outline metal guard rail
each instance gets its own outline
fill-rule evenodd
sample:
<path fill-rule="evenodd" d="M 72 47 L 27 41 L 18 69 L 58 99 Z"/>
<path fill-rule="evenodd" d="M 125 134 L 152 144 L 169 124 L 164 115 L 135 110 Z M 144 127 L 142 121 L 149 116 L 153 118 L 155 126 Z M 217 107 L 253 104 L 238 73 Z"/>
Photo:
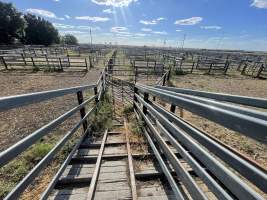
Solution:
<path fill-rule="evenodd" d="M 78 101 L 78 105 L 40 128 L 5 150 L 0 153 L 0 167 L 5 165 L 22 153 L 34 144 L 41 138 L 49 133 L 55 128 L 77 112 L 80 111 L 81 120 L 70 130 L 64 136 L 49 152 L 13 189 L 4 199 L 17 199 L 26 188 L 51 161 L 56 154 L 66 143 L 74 134 L 78 130 L 81 125 L 83 126 L 83 134 L 81 138 L 84 138 L 89 132 L 91 127 L 88 123 L 88 119 L 92 114 L 96 110 L 100 100 L 106 87 L 105 82 L 105 77 L 104 73 L 101 73 L 99 80 L 97 84 L 81 86 L 69 88 L 27 94 L 5 97 L 0 98 L 0 112 L 19 107 L 28 105 L 33 104 L 54 98 L 76 93 Z M 74 153 L 78 146 L 77 145 L 83 140 L 80 139 L 63 164 L 61 169 L 66 166 L 71 157 Z M 88 99 L 84 100 L 83 91 L 93 89 L 94 89 L 94 95 Z M 95 100 L 95 104 L 86 114 L 85 107 L 87 105 Z M 51 183 L 47 190 L 51 190 Z"/>
<path fill-rule="evenodd" d="M 254 111 L 250 109 L 246 109 L 246 111 L 241 107 L 217 103 L 217 102 L 209 100 L 197 98 L 192 98 L 192 96 L 182 96 L 177 93 L 162 89 L 141 85 L 136 85 L 136 88 L 141 92 L 150 94 L 159 98 L 175 106 L 178 106 L 207 119 L 233 130 L 259 141 L 263 143 L 267 143 L 267 137 L 266 133 L 267 127 L 266 113 L 257 111 Z M 246 114 L 241 113 L 242 109 Z"/>
<path fill-rule="evenodd" d="M 179 163 L 177 159 L 173 154 L 164 141 L 158 130 L 166 137 L 182 157 L 186 160 L 196 173 L 216 196 L 219 199 L 250 199 L 264 199 L 261 195 L 249 186 L 240 176 L 242 176 L 256 186 L 265 193 L 267 192 L 267 172 L 253 163 L 249 161 L 233 150 L 227 148 L 219 142 L 213 139 L 206 134 L 173 113 L 168 111 L 154 101 L 150 101 L 149 95 L 157 97 L 173 105 L 185 108 L 190 111 L 214 121 L 213 117 L 214 113 L 219 112 L 219 117 L 216 118 L 216 122 L 226 126 L 230 119 L 236 123 L 247 128 L 241 129 L 245 135 L 251 136 L 246 130 L 257 130 L 263 134 L 259 134 L 254 138 L 266 143 L 263 135 L 266 134 L 267 126 L 267 121 L 262 119 L 241 114 L 237 111 L 230 111 L 226 109 L 222 110 L 218 105 L 214 105 L 210 106 L 206 104 L 198 102 L 190 96 L 181 97 L 176 94 L 171 93 L 170 90 L 159 89 L 142 85 L 136 85 L 134 100 L 135 112 L 146 122 L 147 133 L 145 130 L 145 135 L 150 143 L 151 137 L 157 142 L 159 147 L 173 167 L 175 171 L 179 176 L 194 199 L 207 199 L 203 193 Z M 180 192 L 173 184 L 173 182 L 163 166 L 162 170 L 166 176 L 177 198 L 181 199 Z M 198 162 L 200 161 L 208 171 L 204 170 Z M 260 112 L 256 114 L 262 114 L 264 118 L 266 113 Z M 155 149 L 150 145 L 156 156 Z M 225 164 L 231 167 L 231 170 L 225 166 Z M 208 99 L 197 99 L 203 101 Z M 159 127 L 156 130 L 154 126 Z M 220 158 L 220 161 L 215 158 Z M 164 165 L 164 162 L 159 165 Z"/>

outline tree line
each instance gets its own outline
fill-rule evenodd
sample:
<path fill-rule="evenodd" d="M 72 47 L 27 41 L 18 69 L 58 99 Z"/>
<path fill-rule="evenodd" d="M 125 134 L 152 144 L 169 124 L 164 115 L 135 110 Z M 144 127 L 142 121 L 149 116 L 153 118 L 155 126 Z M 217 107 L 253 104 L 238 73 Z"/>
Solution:
<path fill-rule="evenodd" d="M 52 23 L 42 18 L 29 13 L 23 14 L 16 9 L 11 3 L 0 2 L 0 44 L 4 44 L 6 45 L 10 44 L 14 44 L 20 43 L 28 45 L 43 45 L 47 46 L 53 44 L 69 44 L 74 45 L 78 43 L 78 41 L 76 37 L 70 34 L 64 36 L 60 36 L 57 29 L 53 25 Z"/>

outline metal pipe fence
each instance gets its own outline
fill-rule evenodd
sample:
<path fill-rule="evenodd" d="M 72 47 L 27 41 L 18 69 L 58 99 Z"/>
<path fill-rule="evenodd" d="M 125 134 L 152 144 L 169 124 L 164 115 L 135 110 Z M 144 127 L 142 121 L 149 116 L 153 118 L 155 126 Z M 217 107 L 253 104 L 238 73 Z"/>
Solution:
<path fill-rule="evenodd" d="M 82 125 L 83 127 L 83 134 L 82 138 L 90 133 L 91 125 L 88 120 L 92 115 L 97 108 L 102 97 L 106 87 L 105 78 L 105 74 L 101 73 L 99 80 L 96 84 L 61 89 L 57 90 L 53 90 L 41 92 L 37 92 L 28 94 L 18 95 L 0 98 L 0 110 L 1 112 L 40 102 L 71 94 L 76 94 L 78 102 L 78 106 L 76 106 L 37 130 L 32 133 L 21 140 L 0 153 L 0 167 L 7 165 L 10 161 L 14 160 L 17 156 L 21 154 L 43 137 L 48 134 L 58 126 L 79 111 L 81 118 L 75 125 L 72 129 L 67 132 L 64 136 L 42 159 L 11 191 L 4 199 L 17 199 L 26 188 L 51 161 L 54 157 L 72 137 Z M 84 99 L 84 92 L 90 90 L 94 90 L 94 95 L 87 99 Z M 91 108 L 86 112 L 85 106 L 89 104 L 92 105 L 92 102 L 95 102 Z M 71 154 L 75 153 L 72 150 Z M 76 143 L 75 147 L 78 145 Z"/>
<path fill-rule="evenodd" d="M 196 91 L 186 90 L 186 96 L 183 89 L 172 88 L 159 86 L 153 87 L 137 84 L 135 88 L 134 104 L 135 110 L 139 117 L 145 122 L 146 136 L 148 140 L 153 138 L 159 152 L 163 152 L 169 162 L 174 169 L 176 174 L 187 189 L 194 199 L 203 199 L 207 198 L 201 193 L 200 189 L 181 167 L 179 162 L 170 150 L 163 137 L 167 139 L 179 154 L 192 168 L 197 175 L 202 180 L 218 199 L 264 199 L 248 182 L 250 182 L 261 190 L 266 193 L 267 183 L 267 174 L 265 170 L 254 163 L 245 158 L 239 153 L 227 147 L 198 129 L 183 119 L 177 116 L 160 105 L 149 97 L 155 97 L 175 107 L 178 106 L 203 117 L 244 134 L 261 142 L 266 143 L 266 137 L 267 123 L 266 112 L 260 112 L 253 109 L 245 109 L 239 104 L 248 104 L 261 107 L 266 107 L 266 99 L 253 98 L 222 94 L 210 93 Z M 171 186 L 173 184 L 165 171 L 164 165 L 161 163 L 162 169 L 168 180 Z M 215 101 L 219 99 L 227 100 L 239 105 L 233 105 L 225 101 Z M 175 187 L 171 188 L 176 192 Z"/>

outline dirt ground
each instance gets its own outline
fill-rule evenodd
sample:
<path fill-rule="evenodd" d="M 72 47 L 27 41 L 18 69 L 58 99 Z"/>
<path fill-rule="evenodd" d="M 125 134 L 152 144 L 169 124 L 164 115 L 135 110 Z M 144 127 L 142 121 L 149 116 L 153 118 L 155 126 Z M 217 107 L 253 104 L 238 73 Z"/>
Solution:
<path fill-rule="evenodd" d="M 72 94 L 43 102 L 15 109 L 0 113 L 1 120 L 0 123 L 0 150 L 2 150 L 19 140 L 38 128 L 59 116 L 73 107 L 77 105 L 77 99 L 76 94 Z M 99 70 L 91 70 L 87 73 L 83 72 L 53 73 L 43 73 L 45 72 L 30 73 L 13 71 L 9 72 L 0 72 L 0 96 L 16 95 L 26 93 L 63 88 L 95 83 L 97 80 L 101 71 Z M 72 123 L 67 125 L 72 126 Z"/>
<path fill-rule="evenodd" d="M 188 74 L 189 75 L 177 76 L 172 76 L 171 84 L 177 87 L 182 88 L 201 90 L 205 91 L 226 93 L 231 94 L 248 96 L 257 97 L 267 98 L 267 80 L 262 80 L 236 74 L 226 75 L 220 75 L 212 76 L 208 75 Z M 267 145 L 265 145 L 249 138 L 238 133 L 225 128 L 217 124 L 189 112 L 184 111 L 184 119 L 188 121 L 197 127 L 213 136 L 249 157 L 257 162 L 267 170 Z M 179 114 L 179 111 L 176 112 Z"/>
<path fill-rule="evenodd" d="M 53 120 L 72 108 L 78 105 L 76 93 L 42 102 L 9 110 L 4 112 L 0 112 L 0 152 L 11 146 L 34 131 Z M 0 72 L 0 97 L 41 91 L 71 87 L 94 83 L 98 80 L 101 70 L 99 69 L 93 69 L 88 72 L 64 72 L 58 73 L 32 72 L 18 71 Z M 30 186 L 22 197 L 22 199 L 39 199 L 37 194 L 41 194 L 53 176 L 58 165 L 59 164 L 53 164 L 39 177 L 35 183 L 35 187 Z M 78 112 L 72 116 L 44 137 L 44 141 L 54 143 L 59 141 L 67 131 L 74 127 L 80 118 L 80 113 Z M 0 173 L 0 185 L 5 184 L 1 186 L 0 196 L 3 195 L 4 190 L 11 190 L 14 186 L 13 180 L 9 180 L 5 175 Z M 93 90 L 92 92 L 87 92 L 84 98 L 87 98 L 93 94 Z M 81 127 L 77 132 L 78 135 L 81 131 Z M 32 198 L 34 194 L 36 198 Z"/>

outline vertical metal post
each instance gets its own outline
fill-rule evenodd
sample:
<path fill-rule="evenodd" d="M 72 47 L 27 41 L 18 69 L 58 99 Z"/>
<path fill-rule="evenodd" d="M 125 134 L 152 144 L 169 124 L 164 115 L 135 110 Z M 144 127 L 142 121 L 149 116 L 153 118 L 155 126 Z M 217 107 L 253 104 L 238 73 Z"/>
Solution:
<path fill-rule="evenodd" d="M 98 98 L 97 93 L 98 95 L 97 87 L 98 86 L 94 87 L 94 95 L 96 95 L 95 100 L 96 105 L 98 102 Z"/>
<path fill-rule="evenodd" d="M 170 111 L 173 113 L 175 113 L 176 106 L 172 104 L 171 105 Z"/>
<path fill-rule="evenodd" d="M 121 80 L 121 84 L 122 96 L 122 103 L 124 107 L 124 101 L 123 88 L 123 82 Z"/>
<path fill-rule="evenodd" d="M 77 93 L 77 97 L 79 105 L 83 103 L 84 99 L 83 100 L 83 95 L 82 91 L 78 91 Z M 81 119 L 83 119 L 86 114 L 85 107 L 82 107 L 80 110 Z M 87 121 L 86 119 L 83 123 L 83 126 L 84 132 L 86 131 L 88 124 L 87 125 Z"/>
<path fill-rule="evenodd" d="M 148 102 L 149 96 L 149 94 L 148 93 L 144 93 L 144 101 L 147 102 Z M 146 108 L 143 104 L 143 112 L 146 116 L 147 112 L 147 106 Z"/>
<path fill-rule="evenodd" d="M 138 90 L 135 86 L 134 88 L 134 92 L 133 101 L 136 102 L 137 102 L 137 96 L 136 98 L 135 94 L 138 94 Z M 133 103 L 134 108 L 135 106 L 135 104 Z"/>
<path fill-rule="evenodd" d="M 163 78 L 163 81 L 162 86 L 165 86 L 166 82 L 166 73 Z"/>

